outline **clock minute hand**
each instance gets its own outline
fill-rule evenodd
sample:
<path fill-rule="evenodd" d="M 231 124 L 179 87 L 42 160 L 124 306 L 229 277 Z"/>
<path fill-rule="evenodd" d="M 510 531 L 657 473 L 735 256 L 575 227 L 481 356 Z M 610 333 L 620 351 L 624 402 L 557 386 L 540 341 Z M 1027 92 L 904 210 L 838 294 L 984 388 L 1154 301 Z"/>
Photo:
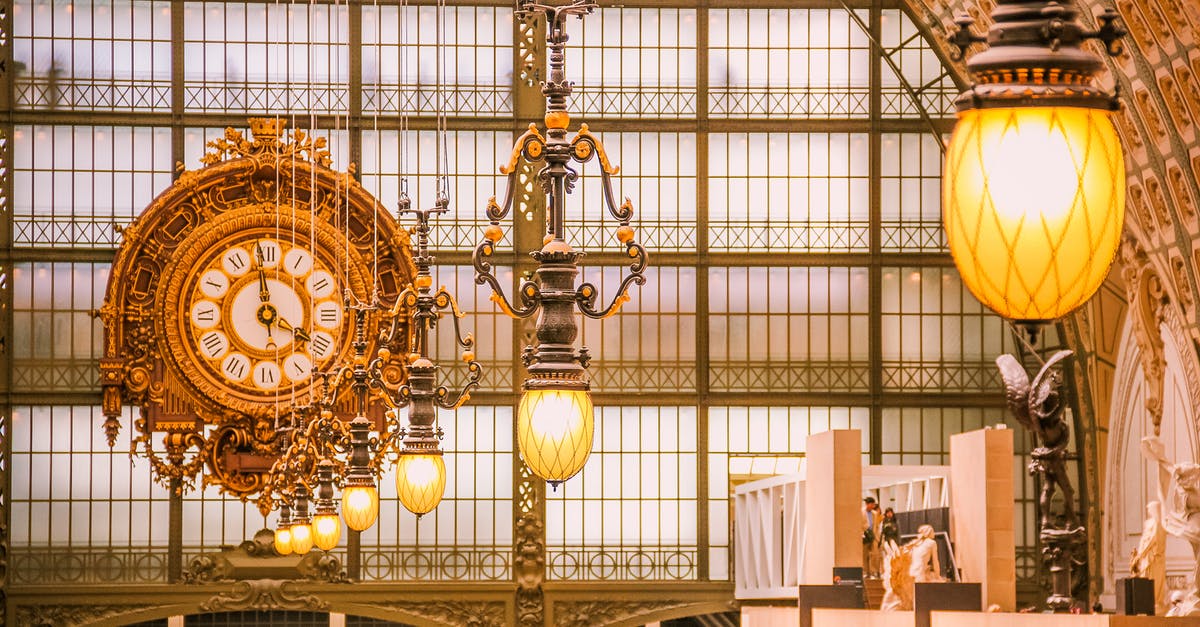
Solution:
<path fill-rule="evenodd" d="M 279 317 L 277 322 L 279 327 L 283 330 L 292 332 L 295 339 L 304 342 L 311 341 L 311 337 L 303 329 L 297 328 L 292 325 L 283 317 Z"/>
<path fill-rule="evenodd" d="M 256 269 L 258 274 L 259 282 L 259 294 L 261 302 L 267 302 L 271 299 L 263 267 L 263 256 L 260 242 L 255 244 L 255 251 Z"/>

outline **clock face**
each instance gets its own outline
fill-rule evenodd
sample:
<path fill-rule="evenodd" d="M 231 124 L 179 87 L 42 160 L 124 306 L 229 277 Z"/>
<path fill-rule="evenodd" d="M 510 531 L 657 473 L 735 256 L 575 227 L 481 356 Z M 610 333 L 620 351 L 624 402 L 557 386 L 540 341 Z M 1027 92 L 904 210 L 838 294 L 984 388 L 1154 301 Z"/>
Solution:
<path fill-rule="evenodd" d="M 186 335 L 208 371 L 232 387 L 248 392 L 276 390 L 309 383 L 315 370 L 326 366 L 336 351 L 342 319 L 341 292 L 332 271 L 311 250 L 288 238 L 259 237 L 249 234 L 212 251 L 197 267 L 185 292 L 187 299 L 183 306 L 190 314 L 190 332 Z"/>
<path fill-rule="evenodd" d="M 306 395 L 321 379 L 314 374 L 333 370 L 350 356 L 352 325 L 347 325 L 343 307 L 345 290 L 364 300 L 370 266 L 357 254 L 348 268 L 344 261 L 346 238 L 334 227 L 290 213 L 274 214 L 250 206 L 201 225 L 179 245 L 182 251 L 164 271 L 158 304 L 165 311 L 179 311 L 178 318 L 163 322 L 164 358 L 177 375 L 218 406 L 248 413 L 271 412 L 279 402 Z"/>

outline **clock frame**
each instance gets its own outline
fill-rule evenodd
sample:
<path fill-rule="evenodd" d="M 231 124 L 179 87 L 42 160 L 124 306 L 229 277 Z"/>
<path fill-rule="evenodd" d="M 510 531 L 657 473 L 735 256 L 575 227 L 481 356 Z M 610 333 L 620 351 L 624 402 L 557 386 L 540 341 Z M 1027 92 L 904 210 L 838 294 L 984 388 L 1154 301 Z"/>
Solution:
<path fill-rule="evenodd" d="M 104 355 L 100 362 L 104 427 L 110 446 L 116 442 L 123 406 L 138 407 L 132 446 L 150 459 L 156 478 L 176 491 L 192 488 L 202 471 L 204 484 L 219 484 L 224 491 L 246 499 L 268 487 L 266 474 L 281 451 L 276 420 L 290 404 L 304 402 L 320 383 L 317 371 L 306 377 L 285 378 L 288 356 L 303 352 L 312 360 L 314 371 L 329 370 L 352 356 L 353 325 L 346 324 L 345 301 L 392 303 L 416 275 L 407 232 L 354 178 L 353 171 L 335 172 L 325 141 L 298 130 L 284 137 L 284 119 L 252 118 L 250 138 L 231 128 L 209 144 L 200 169 L 187 171 L 180 163 L 178 177 L 124 230 L 99 316 L 104 326 Z M 394 357 L 383 366 L 385 381 L 395 386 L 406 376 L 399 357 L 407 353 L 410 336 L 407 321 L 386 319 L 381 310 L 368 312 L 366 340 L 368 355 L 386 347 Z M 235 352 L 246 357 L 245 368 L 279 369 L 279 385 L 258 385 L 220 375 L 225 357 Z M 292 274 L 279 267 L 296 250 L 310 256 L 311 270 Z M 201 351 L 219 332 L 225 345 L 218 358 Z M 312 354 L 314 337 L 331 344 L 322 359 Z M 373 402 L 368 417 L 382 426 L 383 406 Z M 347 400 L 333 411 L 347 420 L 352 411 Z M 336 325 L 317 324 L 317 312 L 336 318 Z M 378 338 L 395 323 L 400 329 L 384 343 Z M 227 283 L 218 290 L 202 284 L 206 277 L 220 283 Z M 270 495 L 259 496 L 260 508 L 270 508 Z M 215 309 L 209 314 L 197 313 L 206 301 Z M 220 319 L 206 330 L 205 314 Z M 331 281 L 333 286 L 314 286 L 315 278 Z M 265 329 L 274 345 L 262 344 Z"/>

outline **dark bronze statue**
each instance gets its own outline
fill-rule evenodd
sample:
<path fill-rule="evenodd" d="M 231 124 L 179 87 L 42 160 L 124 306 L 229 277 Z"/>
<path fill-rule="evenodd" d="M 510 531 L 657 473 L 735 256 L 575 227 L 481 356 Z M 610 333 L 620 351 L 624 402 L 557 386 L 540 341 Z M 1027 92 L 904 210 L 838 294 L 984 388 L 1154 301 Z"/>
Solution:
<path fill-rule="evenodd" d="M 1061 350 L 1054 353 L 1043 365 L 1031 382 L 1025 367 L 1012 355 L 1001 355 L 996 361 L 1004 383 L 1008 408 L 1017 421 L 1034 434 L 1036 442 L 1027 471 L 1040 478 L 1039 523 L 1043 560 L 1048 570 L 1051 592 L 1046 604 L 1055 611 L 1067 611 L 1074 604 L 1073 591 L 1086 573 L 1086 558 L 1078 550 L 1084 543 L 1086 532 L 1078 523 L 1075 507 L 1075 494 L 1066 469 L 1067 451 L 1070 441 L 1070 427 L 1065 417 L 1065 400 L 1061 394 L 1062 377 L 1060 365 L 1074 353 L 1069 350 Z M 1056 489 L 1062 492 L 1061 511 L 1055 512 L 1054 499 Z"/>

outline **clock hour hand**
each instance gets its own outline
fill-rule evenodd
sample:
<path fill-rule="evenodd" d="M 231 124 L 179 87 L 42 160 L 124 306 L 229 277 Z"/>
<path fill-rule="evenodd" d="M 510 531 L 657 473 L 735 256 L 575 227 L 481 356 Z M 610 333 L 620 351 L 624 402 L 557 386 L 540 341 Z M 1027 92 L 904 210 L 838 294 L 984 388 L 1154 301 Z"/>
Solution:
<path fill-rule="evenodd" d="M 294 337 L 297 341 L 306 342 L 310 341 L 311 339 L 307 332 L 290 324 L 285 318 L 279 316 L 277 324 L 283 330 L 292 332 Z"/>
<path fill-rule="evenodd" d="M 259 293 L 260 299 L 263 303 L 270 301 L 270 295 L 263 267 L 263 257 L 261 244 L 256 242 L 255 247 L 255 252 L 256 268 L 259 280 Z"/>

